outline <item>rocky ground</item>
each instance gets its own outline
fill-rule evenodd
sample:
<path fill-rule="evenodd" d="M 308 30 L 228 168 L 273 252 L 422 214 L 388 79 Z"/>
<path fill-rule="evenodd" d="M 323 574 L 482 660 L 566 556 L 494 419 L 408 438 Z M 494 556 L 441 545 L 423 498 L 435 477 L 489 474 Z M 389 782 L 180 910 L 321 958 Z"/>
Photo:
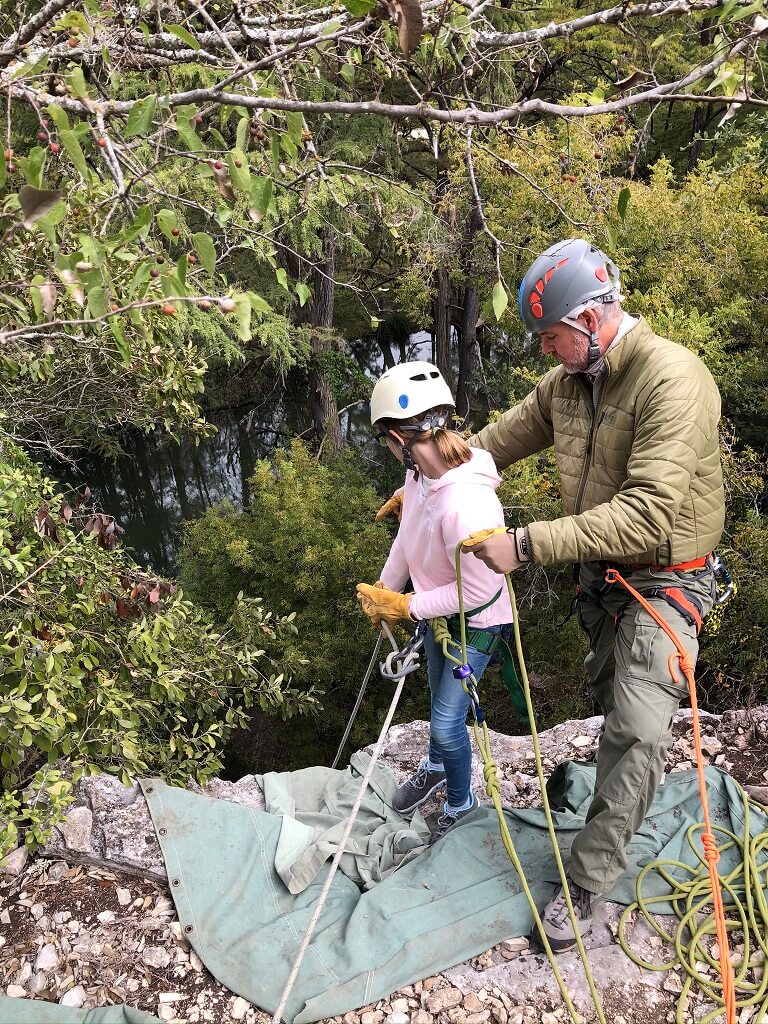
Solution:
<path fill-rule="evenodd" d="M 164 870 L 141 792 L 103 777 L 86 781 L 69 821 L 40 858 L 28 859 L 22 849 L 10 857 L 0 878 L 0 991 L 12 997 L 56 1001 L 76 1008 L 123 1002 L 154 1013 L 163 1021 L 265 1024 L 271 1017 L 216 982 L 184 939 L 164 878 Z M 527 939 L 514 938 L 436 977 L 424 979 L 379 1002 L 332 1019 L 335 1024 L 517 1024 L 536 1021 L 552 1024 L 568 1019 L 545 958 L 528 947 Z M 671 1020 L 682 981 L 674 972 L 661 976 L 636 969 L 614 943 L 618 908 L 606 903 L 599 913 L 589 944 L 590 958 L 609 1019 L 618 1024 Z M 704 718 L 704 747 L 707 760 L 731 772 L 760 801 L 768 804 L 768 708 Z M 536 805 L 540 799 L 529 738 L 492 736 L 502 782 L 503 800 L 513 806 Z M 541 735 L 546 770 L 565 757 L 584 761 L 593 755 L 601 719 L 567 723 Z M 403 775 L 414 768 L 424 748 L 426 722 L 391 729 L 383 760 Z M 683 770 L 693 766 L 689 712 L 677 717 L 667 770 Z M 251 776 L 236 784 L 216 780 L 206 789 L 209 795 L 259 806 L 262 795 Z M 576 957 L 568 953 L 560 959 L 565 980 L 584 1006 L 584 985 Z M 634 937 L 651 956 L 661 940 L 638 932 Z M 699 1019 L 702 1004 L 691 1006 L 688 1020 Z M 750 1013 L 740 1015 L 739 1024 L 756 1019 Z M 483 791 L 477 764 L 476 791 Z"/>

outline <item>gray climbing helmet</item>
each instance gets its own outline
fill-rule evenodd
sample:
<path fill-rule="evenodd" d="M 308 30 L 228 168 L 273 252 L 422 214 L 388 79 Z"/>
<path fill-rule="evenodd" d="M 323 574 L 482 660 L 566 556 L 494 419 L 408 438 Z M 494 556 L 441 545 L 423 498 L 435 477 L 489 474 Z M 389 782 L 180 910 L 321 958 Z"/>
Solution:
<path fill-rule="evenodd" d="M 521 317 L 529 333 L 539 333 L 558 322 L 566 321 L 591 304 L 590 300 L 611 301 L 620 298 L 619 271 L 615 264 L 599 249 L 582 239 L 568 239 L 553 245 L 535 260 L 521 282 L 518 299 Z"/>

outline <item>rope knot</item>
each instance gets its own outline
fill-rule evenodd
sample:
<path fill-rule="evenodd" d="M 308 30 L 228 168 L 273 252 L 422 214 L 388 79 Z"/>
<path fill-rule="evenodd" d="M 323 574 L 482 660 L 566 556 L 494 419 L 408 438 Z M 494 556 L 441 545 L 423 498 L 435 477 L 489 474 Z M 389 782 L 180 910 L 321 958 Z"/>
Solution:
<path fill-rule="evenodd" d="M 720 853 L 717 847 L 717 842 L 713 833 L 706 831 L 702 833 L 701 840 L 705 854 L 705 859 L 708 864 L 717 864 L 720 858 Z"/>
<path fill-rule="evenodd" d="M 483 770 L 486 786 L 486 791 L 489 797 L 493 798 L 494 793 L 500 793 L 500 785 L 498 777 L 496 764 L 492 761 L 484 761 Z"/>

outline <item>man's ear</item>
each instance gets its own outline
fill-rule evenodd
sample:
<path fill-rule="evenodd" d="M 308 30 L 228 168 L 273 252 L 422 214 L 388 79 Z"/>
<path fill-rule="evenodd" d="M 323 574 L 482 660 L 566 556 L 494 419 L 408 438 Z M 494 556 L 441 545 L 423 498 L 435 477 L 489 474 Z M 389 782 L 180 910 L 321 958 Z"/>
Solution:
<path fill-rule="evenodd" d="M 583 321 L 590 334 L 598 330 L 600 319 L 599 313 L 597 307 L 590 307 L 579 315 L 578 319 Z"/>

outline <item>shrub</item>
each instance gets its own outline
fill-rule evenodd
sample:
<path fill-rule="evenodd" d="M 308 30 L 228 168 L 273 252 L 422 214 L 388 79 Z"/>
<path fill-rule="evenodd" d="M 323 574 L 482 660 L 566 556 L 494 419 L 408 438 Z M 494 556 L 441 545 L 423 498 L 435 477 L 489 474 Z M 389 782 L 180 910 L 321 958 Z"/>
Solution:
<path fill-rule="evenodd" d="M 192 776 L 201 782 L 221 770 L 221 753 L 231 731 L 247 721 L 252 708 L 288 716 L 314 708 L 314 692 L 290 688 L 262 648 L 297 632 L 292 617 L 268 613 L 260 599 L 234 596 L 226 623 L 221 628 L 171 584 L 137 569 L 115 543 L 120 530 L 109 516 L 86 511 L 82 495 L 66 495 L 14 446 L 7 443 L 0 450 L 0 761 L 4 773 L 0 798 L 0 853 L 15 843 L 21 830 L 30 846 L 43 838 L 68 801 L 71 783 L 56 762 L 63 758 L 74 767 L 74 780 L 84 772 L 108 771 L 122 777 L 155 773 L 182 785 Z"/>

